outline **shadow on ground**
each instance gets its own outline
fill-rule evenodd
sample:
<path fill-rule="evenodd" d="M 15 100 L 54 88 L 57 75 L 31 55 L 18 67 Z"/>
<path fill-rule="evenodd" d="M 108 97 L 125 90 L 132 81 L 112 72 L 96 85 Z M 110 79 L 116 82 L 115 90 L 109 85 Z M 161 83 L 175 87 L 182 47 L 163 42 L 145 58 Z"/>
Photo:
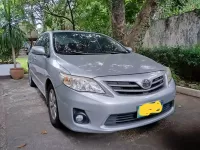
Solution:
<path fill-rule="evenodd" d="M 62 125 L 60 129 L 56 129 L 58 130 L 67 138 L 71 137 L 71 141 L 75 144 L 79 143 L 81 146 L 85 147 L 92 144 L 93 145 L 98 142 L 97 146 L 103 144 L 107 143 L 112 144 L 116 142 L 120 140 L 123 144 L 132 142 L 134 146 L 135 145 L 139 145 L 139 149 L 142 147 L 142 150 L 147 148 L 149 150 L 148 148 L 153 149 L 155 148 L 160 149 L 160 147 L 166 147 L 167 149 L 182 150 L 194 150 L 198 149 L 200 142 L 200 128 L 195 126 L 195 124 L 192 128 L 191 126 L 184 125 L 184 129 L 179 126 L 174 127 L 174 123 L 170 124 L 166 119 L 163 120 L 149 125 L 147 125 L 139 128 L 116 132 L 114 133 L 101 134 L 87 133 L 81 133 L 72 131 L 63 125 Z M 152 138 L 158 136 L 158 137 L 161 135 L 162 142 L 151 146 L 149 146 L 148 142 L 152 141 L 147 138 L 151 137 Z M 39 95 L 46 105 L 46 100 L 42 93 L 37 89 Z M 131 147 L 127 146 L 123 147 L 128 149 Z M 146 147 L 144 147 L 141 145 L 145 143 Z M 143 142 L 144 138 L 145 138 L 146 142 Z M 182 122 L 178 123 L 182 125 Z M 126 140 L 126 142 L 121 141 Z M 189 116 L 185 117 L 188 118 Z M 176 129 L 179 128 L 178 130 Z"/>
<path fill-rule="evenodd" d="M 29 150 L 46 150 L 44 149 L 53 150 L 57 149 L 61 150 L 116 150 L 157 150 L 196 150 L 200 149 L 200 99 L 178 94 L 176 98 L 176 105 L 182 107 L 177 107 L 175 113 L 169 117 L 156 123 L 135 129 L 106 134 L 99 134 L 77 133 L 69 130 L 64 126 L 60 129 L 56 129 L 50 124 L 47 107 L 45 103 L 45 99 L 38 89 L 29 87 L 27 79 L 23 79 L 19 81 L 11 80 L 0 80 L 4 92 L 2 96 L 4 104 L 6 119 L 7 142 L 8 150 L 17 150 L 19 145 L 26 143 L 26 146 L 22 149 Z M 47 134 L 41 134 L 42 130 L 47 130 Z"/>
<path fill-rule="evenodd" d="M 195 150 L 200 149 L 200 129 L 194 127 L 191 131 L 191 129 L 186 130 L 188 131 L 181 131 L 181 129 L 178 133 L 177 131 L 173 129 L 169 129 L 168 134 L 165 134 L 163 139 L 166 146 L 170 148 L 170 149 L 183 150 Z"/>

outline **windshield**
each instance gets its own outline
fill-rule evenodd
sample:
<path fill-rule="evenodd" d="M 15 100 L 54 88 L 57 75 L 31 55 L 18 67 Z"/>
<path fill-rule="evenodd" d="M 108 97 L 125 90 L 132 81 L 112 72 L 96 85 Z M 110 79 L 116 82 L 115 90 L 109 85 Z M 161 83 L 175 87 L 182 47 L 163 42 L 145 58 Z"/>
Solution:
<path fill-rule="evenodd" d="M 115 41 L 108 37 L 100 34 L 90 33 L 67 32 L 58 32 L 53 34 L 53 41 L 55 52 L 60 54 L 67 55 L 91 54 L 112 54 L 125 53 L 129 53 L 129 51 L 125 49 L 125 48 Z"/>

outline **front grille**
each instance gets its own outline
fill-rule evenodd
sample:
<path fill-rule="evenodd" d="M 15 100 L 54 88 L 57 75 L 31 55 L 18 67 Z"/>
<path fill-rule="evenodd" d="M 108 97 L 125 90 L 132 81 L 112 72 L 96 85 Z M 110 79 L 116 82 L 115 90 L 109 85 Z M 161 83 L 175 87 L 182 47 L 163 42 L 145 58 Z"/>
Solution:
<path fill-rule="evenodd" d="M 158 77 L 152 80 L 152 84 L 150 88 L 149 89 L 145 89 L 143 88 L 135 82 L 123 81 L 106 81 L 107 85 L 111 87 L 113 90 L 114 91 L 119 94 L 124 95 L 138 95 L 147 94 L 158 91 L 159 90 L 163 87 L 164 87 L 164 76 L 159 76 L 161 77 Z"/>
<path fill-rule="evenodd" d="M 106 121 L 105 124 L 107 126 L 111 126 L 124 124 L 133 123 L 135 121 L 137 121 L 151 118 L 152 117 L 162 114 L 170 110 L 173 105 L 174 101 L 172 101 L 163 105 L 163 109 L 161 113 L 157 114 L 153 114 L 149 116 L 141 118 L 137 118 L 137 112 L 133 112 L 129 113 L 121 114 L 110 115 Z"/>

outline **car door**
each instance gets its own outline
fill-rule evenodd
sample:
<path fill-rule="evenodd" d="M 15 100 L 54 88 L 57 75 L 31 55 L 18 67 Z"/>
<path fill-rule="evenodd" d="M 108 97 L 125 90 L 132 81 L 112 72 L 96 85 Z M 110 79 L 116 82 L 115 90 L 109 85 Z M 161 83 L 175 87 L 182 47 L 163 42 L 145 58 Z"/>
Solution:
<path fill-rule="evenodd" d="M 46 79 L 48 74 L 46 70 L 48 61 L 50 55 L 49 50 L 49 33 L 44 33 L 42 37 L 42 41 L 39 46 L 40 46 L 44 47 L 46 54 L 47 55 L 36 55 L 35 59 L 36 75 L 38 78 L 39 89 L 40 89 L 43 94 L 45 94 L 45 85 Z"/>
<path fill-rule="evenodd" d="M 29 54 L 29 60 L 28 58 L 29 62 L 29 71 L 31 72 L 32 78 L 32 79 L 37 86 L 38 87 L 40 88 L 39 79 L 38 75 L 37 74 L 37 69 L 38 69 L 36 65 L 37 65 L 36 61 L 37 55 L 33 53 L 33 52 L 32 48 Z M 39 46 L 43 44 L 42 43 L 43 36 L 39 37 L 35 44 L 35 46 Z"/>
<path fill-rule="evenodd" d="M 47 70 L 48 62 L 50 58 L 50 37 L 49 33 L 47 33 L 44 35 L 43 42 L 43 46 L 45 50 L 46 55 L 45 56 L 41 56 L 40 55 L 41 59 L 37 61 L 40 63 L 40 71 L 42 72 L 39 72 L 39 78 L 42 84 L 43 91 L 45 92 L 45 85 L 48 74 Z"/>

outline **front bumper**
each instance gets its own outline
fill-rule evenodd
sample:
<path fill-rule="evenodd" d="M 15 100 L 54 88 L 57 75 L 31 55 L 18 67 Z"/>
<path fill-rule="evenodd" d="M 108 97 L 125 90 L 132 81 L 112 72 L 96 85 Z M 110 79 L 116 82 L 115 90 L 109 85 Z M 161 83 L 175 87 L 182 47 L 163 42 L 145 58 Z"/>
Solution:
<path fill-rule="evenodd" d="M 60 120 L 65 126 L 74 131 L 80 132 L 97 133 L 107 133 L 134 128 L 146 125 L 160 120 L 168 116 L 173 113 L 175 108 L 174 105 L 167 111 L 158 115 L 148 118 L 139 120 L 132 123 L 123 124 L 114 126 L 106 126 L 105 123 L 108 117 L 113 114 L 120 114 L 133 112 L 137 112 L 137 106 L 148 102 L 152 102 L 157 100 L 161 100 L 163 104 L 169 103 L 170 101 L 174 100 L 176 92 L 175 84 L 173 80 L 171 80 L 168 86 L 157 92 L 153 94 L 138 96 L 117 96 L 111 97 L 98 94 L 77 92 L 63 85 L 60 86 L 55 89 L 57 97 L 59 113 Z M 73 108 L 81 109 L 85 111 L 91 122 L 87 124 L 78 124 L 74 122 L 73 115 Z"/>

